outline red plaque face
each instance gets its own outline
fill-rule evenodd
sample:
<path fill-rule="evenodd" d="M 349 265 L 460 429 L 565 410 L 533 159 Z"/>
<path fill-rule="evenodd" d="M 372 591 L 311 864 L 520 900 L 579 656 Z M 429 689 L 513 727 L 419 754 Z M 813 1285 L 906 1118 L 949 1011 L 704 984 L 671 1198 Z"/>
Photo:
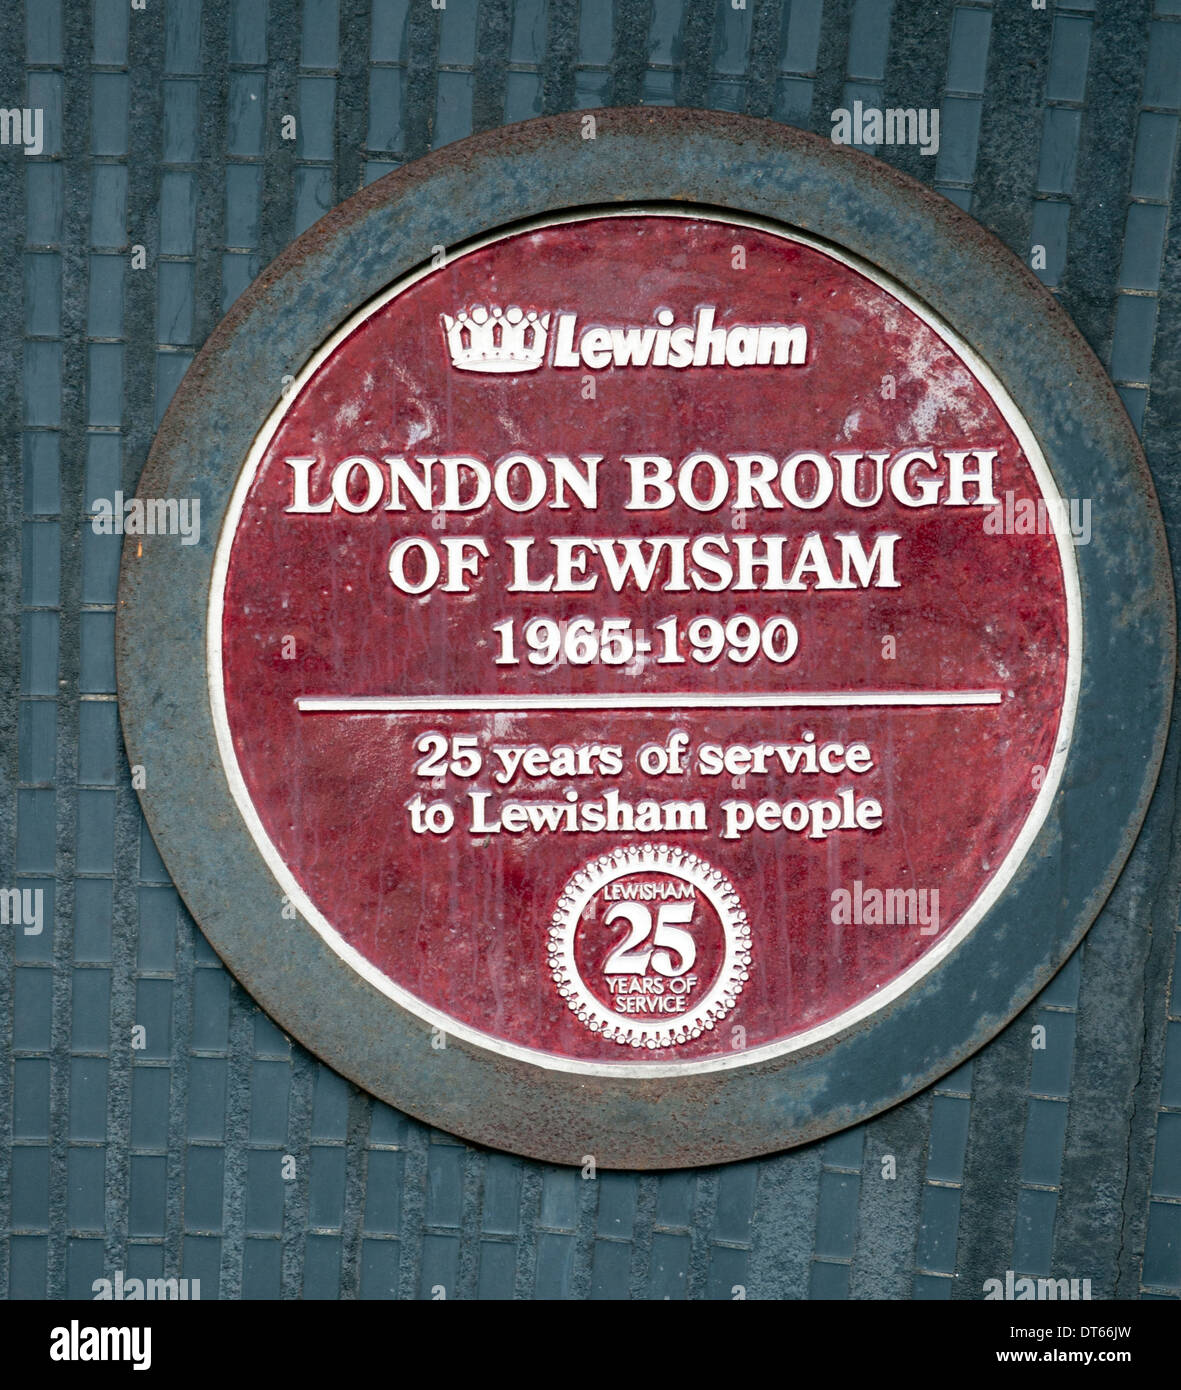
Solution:
<path fill-rule="evenodd" d="M 554 222 L 487 241 L 393 288 L 341 329 L 309 365 L 255 443 L 222 531 L 211 597 L 211 699 L 229 782 L 263 855 L 292 903 L 354 968 L 432 1026 L 553 1069 L 687 1071 L 737 1065 L 814 1042 L 881 1008 L 957 947 L 1014 875 L 1048 808 L 1069 742 L 1078 682 L 1078 588 L 1067 516 L 1032 435 L 995 380 L 948 328 L 866 266 L 781 229 L 706 215 L 629 211 Z"/>

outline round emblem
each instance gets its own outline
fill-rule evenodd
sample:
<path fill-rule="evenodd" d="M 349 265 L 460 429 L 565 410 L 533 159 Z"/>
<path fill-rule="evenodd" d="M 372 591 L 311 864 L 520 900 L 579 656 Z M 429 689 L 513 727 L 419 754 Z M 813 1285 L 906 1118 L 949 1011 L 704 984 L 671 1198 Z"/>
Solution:
<path fill-rule="evenodd" d="M 648 110 L 601 112 L 592 142 L 573 115 L 473 138 L 370 186 L 296 243 L 236 305 L 177 390 L 139 489 L 146 498 L 199 496 L 206 539 L 188 547 L 154 536 L 124 549 L 118 640 L 121 714 L 152 833 L 193 914 L 236 974 L 284 1028 L 365 1088 L 447 1130 L 557 1162 L 643 1167 L 722 1162 L 805 1140 L 877 1112 L 953 1068 L 1021 1009 L 1077 945 L 1124 863 L 1158 770 L 1173 675 L 1173 611 L 1163 531 L 1135 433 L 1098 364 L 1048 293 L 965 215 L 907 179 L 815 137 L 725 115 Z"/>
<path fill-rule="evenodd" d="M 751 929 L 732 883 L 697 856 L 660 844 L 654 848 L 631 846 L 600 857 L 574 875 L 560 897 L 549 934 L 549 963 L 558 990 L 581 1024 L 617 1044 L 650 1050 L 685 1044 L 714 1029 L 732 1011 L 750 971 Z M 626 936 L 617 941 L 618 923 L 626 927 Z"/>
<path fill-rule="evenodd" d="M 613 1012 L 673 1007 L 673 978 L 644 974 L 645 993 L 595 1000 L 572 958 L 564 982 L 583 1006 L 570 1015 L 545 992 L 547 907 L 572 852 L 616 851 L 622 837 L 678 834 L 679 859 L 717 862 L 754 909 L 749 931 L 759 953 L 735 1019 L 744 1051 L 790 1052 L 886 1005 L 972 930 L 1021 862 L 1053 798 L 1072 734 L 1079 653 L 1077 578 L 1069 510 L 1013 401 L 966 344 L 903 289 L 866 265 L 789 229 L 698 209 L 637 208 L 565 217 L 490 238 L 391 288 L 340 329 L 306 366 L 253 445 L 220 537 L 211 602 L 211 700 L 228 779 L 258 845 L 289 897 L 335 949 L 357 954 L 383 989 L 436 1026 L 524 1057 L 539 1052 L 611 1070 L 621 1041 L 638 1042 L 637 1065 L 708 1068 L 733 1063 L 732 1039 L 713 1028 L 715 999 L 689 1027 L 638 1012 L 622 1032 Z M 605 915 L 612 957 L 629 957 L 630 909 Z M 1005 513 L 1033 514 L 1030 530 L 1015 536 Z"/>

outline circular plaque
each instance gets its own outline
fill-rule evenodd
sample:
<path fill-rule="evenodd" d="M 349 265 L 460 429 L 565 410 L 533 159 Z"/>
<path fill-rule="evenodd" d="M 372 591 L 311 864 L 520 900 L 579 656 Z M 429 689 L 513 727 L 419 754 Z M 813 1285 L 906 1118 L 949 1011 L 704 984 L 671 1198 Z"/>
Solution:
<path fill-rule="evenodd" d="M 159 536 L 125 549 L 120 608 L 120 690 L 129 755 L 145 768 L 144 809 L 178 888 L 225 961 L 287 1030 L 374 1094 L 461 1135 L 560 1162 L 642 1167 L 720 1161 L 797 1143 L 875 1113 L 958 1064 L 1024 1005 L 1080 939 L 1122 866 L 1153 787 L 1172 679 L 1172 612 L 1163 535 L 1144 460 L 1113 388 L 1049 294 L 964 214 L 871 159 L 768 124 L 700 113 L 616 111 L 541 121 L 465 141 L 367 188 L 302 237 L 232 309 L 176 393 L 140 486 L 143 497 L 200 496 L 205 536 L 191 548 Z"/>

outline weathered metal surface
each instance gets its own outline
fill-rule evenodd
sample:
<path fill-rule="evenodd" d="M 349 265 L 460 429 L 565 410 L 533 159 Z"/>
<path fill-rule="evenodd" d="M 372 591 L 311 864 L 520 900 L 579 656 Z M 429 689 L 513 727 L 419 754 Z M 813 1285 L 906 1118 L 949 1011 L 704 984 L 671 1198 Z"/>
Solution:
<path fill-rule="evenodd" d="M 878 163 L 794 131 L 710 112 L 599 111 L 596 139 L 584 141 L 579 117 L 555 117 L 472 139 L 391 175 L 324 218 L 264 273 L 210 339 L 172 402 L 139 487 L 144 496 L 202 494 L 203 511 L 220 526 L 238 470 L 285 377 L 299 370 L 331 329 L 441 244 L 450 247 L 522 217 L 671 198 L 786 222 L 867 260 L 907 287 L 975 347 L 1030 425 L 1064 498 L 1090 498 L 1096 519 L 1093 543 L 1076 550 L 1084 611 L 1081 684 L 1074 738 L 1050 813 L 1010 892 L 942 966 L 885 1009 L 829 1040 L 737 1070 L 675 1079 L 562 1077 L 456 1038 L 436 1049 L 422 1020 L 402 1012 L 302 927 L 289 926 L 279 888 L 253 853 L 219 771 L 205 697 L 204 603 L 213 555 L 209 543 L 182 554 L 149 544 L 124 550 L 118 644 L 123 719 L 131 759 L 149 769 L 143 800 L 155 837 L 191 908 L 238 977 L 288 1028 L 341 1070 L 446 1129 L 568 1164 L 591 1152 L 602 1166 L 665 1166 L 740 1157 L 804 1140 L 867 1116 L 943 1074 L 995 1033 L 1063 961 L 1106 897 L 1139 826 L 1160 759 L 1173 667 L 1173 625 L 1167 556 L 1149 479 L 1134 433 L 1099 365 L 1053 300 L 1008 252 L 956 209 Z M 1122 730 L 1121 759 L 1096 787 L 1094 750 L 1110 739 L 1113 718 Z M 204 823 L 195 834 L 189 806 L 202 806 Z M 220 860 L 236 865 L 230 894 Z"/>
<path fill-rule="evenodd" d="M 1065 579 L 1076 585 L 1072 548 L 1060 555 L 1044 496 L 1013 430 L 945 341 L 889 291 L 812 245 L 687 209 L 565 219 L 452 255 L 447 266 L 376 302 L 294 386 L 252 453 L 221 538 L 209 622 L 221 645 L 210 677 L 222 754 L 258 847 L 306 918 L 372 968 L 371 981 L 440 1028 L 539 1053 L 537 1065 L 747 1061 L 824 1035 L 885 1002 L 970 927 L 983 891 L 999 892 L 1052 797 L 1075 711 Z M 726 873 L 733 910 L 679 909 L 695 953 L 652 970 L 614 940 L 627 913 L 610 905 L 550 929 L 567 882 L 604 852 L 650 863 L 668 842 Z M 539 324 L 528 362 L 475 356 L 496 347 L 488 295 Z M 615 330 L 645 347 L 612 369 L 601 337 Z"/>

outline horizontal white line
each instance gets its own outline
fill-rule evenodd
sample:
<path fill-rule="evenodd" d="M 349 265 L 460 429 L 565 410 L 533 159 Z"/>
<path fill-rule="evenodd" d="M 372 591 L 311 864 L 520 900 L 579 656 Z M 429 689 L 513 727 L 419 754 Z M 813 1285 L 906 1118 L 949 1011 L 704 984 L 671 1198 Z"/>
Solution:
<path fill-rule="evenodd" d="M 972 706 L 1000 704 L 1002 696 L 1000 691 L 907 691 L 885 692 L 829 691 L 823 692 L 723 694 L 648 694 L 636 692 L 613 694 L 442 696 L 410 696 L 406 697 L 362 696 L 355 697 L 307 696 L 296 698 L 297 709 L 306 713 L 407 713 L 432 710 L 477 711 L 553 710 L 589 709 L 594 710 L 637 709 L 870 707 L 893 706 Z"/>

